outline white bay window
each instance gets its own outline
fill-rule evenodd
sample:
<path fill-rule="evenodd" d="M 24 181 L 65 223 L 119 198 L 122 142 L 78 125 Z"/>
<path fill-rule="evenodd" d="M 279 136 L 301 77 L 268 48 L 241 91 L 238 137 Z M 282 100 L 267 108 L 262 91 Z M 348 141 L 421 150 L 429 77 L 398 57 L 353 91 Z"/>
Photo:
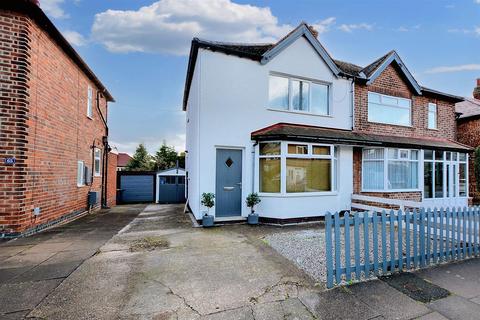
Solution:
<path fill-rule="evenodd" d="M 330 115 L 329 98 L 330 85 L 325 83 L 310 80 L 293 78 L 279 75 L 270 75 L 269 80 L 269 94 L 268 107 L 272 109 L 289 111 L 310 113 L 320 115 Z"/>
<path fill-rule="evenodd" d="M 259 148 L 259 193 L 295 194 L 331 192 L 336 190 L 336 174 L 337 154 L 336 147 L 329 145 L 323 145 L 303 143 L 273 142 L 260 143 Z"/>

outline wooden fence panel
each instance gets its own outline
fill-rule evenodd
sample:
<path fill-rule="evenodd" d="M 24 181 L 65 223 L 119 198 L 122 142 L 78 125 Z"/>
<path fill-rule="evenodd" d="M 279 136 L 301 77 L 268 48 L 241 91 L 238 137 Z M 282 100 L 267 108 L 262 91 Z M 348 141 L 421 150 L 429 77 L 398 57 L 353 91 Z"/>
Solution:
<path fill-rule="evenodd" d="M 380 216 L 371 212 L 355 212 L 352 217 L 349 212 L 342 216 L 338 212 L 333 214 L 327 213 L 325 220 L 327 287 L 332 288 L 335 284 L 340 284 L 343 280 L 352 281 L 352 272 L 356 280 L 377 275 L 385 275 L 393 272 L 418 268 L 440 263 L 451 260 L 462 260 L 479 255 L 479 247 L 480 211 L 478 207 L 471 208 L 445 209 L 413 210 L 382 212 Z M 381 249 L 378 247 L 381 239 Z"/>

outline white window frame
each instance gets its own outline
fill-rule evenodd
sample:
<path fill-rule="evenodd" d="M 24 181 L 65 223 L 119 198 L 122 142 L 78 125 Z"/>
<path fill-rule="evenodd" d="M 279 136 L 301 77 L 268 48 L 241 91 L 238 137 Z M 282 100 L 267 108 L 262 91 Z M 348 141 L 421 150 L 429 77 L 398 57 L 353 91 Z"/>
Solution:
<path fill-rule="evenodd" d="M 362 192 L 378 192 L 385 193 L 408 192 L 413 192 L 422 191 L 421 187 L 420 174 L 420 165 L 424 166 L 420 158 L 421 154 L 421 150 L 415 149 L 386 148 L 366 147 L 362 149 L 361 187 Z M 418 163 L 417 170 L 417 188 L 397 189 L 389 189 L 388 186 L 389 181 L 388 176 L 388 165 L 389 161 L 395 161 L 416 162 Z M 365 174 L 364 169 L 364 163 L 367 161 L 383 161 L 384 165 L 383 171 L 383 189 L 364 189 L 364 178 Z M 365 149 L 379 149 L 383 150 L 383 159 L 369 159 L 365 160 L 363 154 Z M 398 150 L 399 155 L 397 159 L 389 159 L 389 150 L 391 149 Z M 400 158 L 400 153 L 404 151 L 408 151 L 408 159 L 404 158 Z M 417 151 L 417 159 L 412 161 L 411 157 L 411 151 Z"/>
<path fill-rule="evenodd" d="M 311 79 L 295 76 L 288 75 L 280 73 L 270 73 L 268 77 L 268 81 L 270 80 L 270 76 L 284 78 L 288 79 L 288 109 L 283 109 L 279 107 L 269 106 L 269 92 L 267 92 L 267 109 L 274 111 L 287 112 L 304 114 L 311 115 L 327 117 L 331 117 L 332 113 L 331 107 L 332 105 L 332 83 L 324 81 Z M 308 110 L 295 110 L 293 106 L 292 81 L 300 81 L 309 84 L 309 89 Z M 317 85 L 322 85 L 327 87 L 327 113 L 315 113 L 310 111 L 311 107 L 312 97 L 312 84 Z"/>
<path fill-rule="evenodd" d="M 101 162 L 102 156 L 102 150 L 99 148 L 95 148 L 93 149 L 94 155 L 94 165 L 93 163 L 94 171 L 94 176 L 98 177 L 101 176 L 101 166 L 102 160 Z M 99 164 L 98 168 L 96 167 L 96 163 L 97 159 Z"/>
<path fill-rule="evenodd" d="M 433 130 L 437 130 L 438 128 L 438 123 L 437 125 L 438 119 L 438 108 L 437 104 L 433 103 L 428 103 L 427 110 L 427 128 Z M 433 114 L 434 116 L 434 122 L 432 125 L 430 122 L 430 114 Z M 430 110 L 431 107 L 435 109 L 434 110 Z"/>
<path fill-rule="evenodd" d="M 302 141 L 261 141 L 257 147 L 256 154 L 257 154 L 256 159 L 257 168 L 256 177 L 256 190 L 260 196 L 270 197 L 298 197 L 311 196 L 334 195 L 338 194 L 338 187 L 339 187 L 337 166 L 339 162 L 338 158 L 340 150 L 338 150 L 338 146 L 326 144 L 301 142 Z M 286 191 L 287 175 L 287 158 L 296 159 L 326 159 L 331 160 L 331 166 L 330 170 L 331 180 L 331 191 L 307 192 L 300 192 L 290 193 Z M 280 192 L 276 193 L 272 193 L 260 192 L 260 158 L 280 158 Z M 260 155 L 260 143 L 280 143 L 280 155 Z M 308 154 L 288 154 L 288 144 L 308 145 Z M 330 155 L 313 155 L 313 146 L 330 147 Z"/>
<path fill-rule="evenodd" d="M 91 119 L 93 119 L 93 88 L 89 85 L 88 84 L 87 95 L 87 117 Z"/>
<path fill-rule="evenodd" d="M 85 186 L 85 165 L 84 161 L 77 161 L 77 185 L 78 187 L 82 187 Z"/>
<path fill-rule="evenodd" d="M 368 91 L 367 96 L 367 116 L 368 122 L 372 123 L 376 123 L 392 125 L 406 127 L 412 127 L 412 100 L 410 99 L 399 97 L 381 94 L 373 91 Z M 392 121 L 384 121 L 386 122 L 370 119 L 371 112 L 370 111 L 370 103 L 377 105 L 382 106 L 389 108 L 395 108 L 409 111 L 409 123 L 408 125 L 396 123 Z M 408 101 L 410 107 L 404 107 L 399 105 L 395 105 L 382 102 L 383 98 L 395 99 L 399 100 Z M 380 99 L 380 103 L 371 102 L 369 97 L 371 94 L 378 95 Z"/>

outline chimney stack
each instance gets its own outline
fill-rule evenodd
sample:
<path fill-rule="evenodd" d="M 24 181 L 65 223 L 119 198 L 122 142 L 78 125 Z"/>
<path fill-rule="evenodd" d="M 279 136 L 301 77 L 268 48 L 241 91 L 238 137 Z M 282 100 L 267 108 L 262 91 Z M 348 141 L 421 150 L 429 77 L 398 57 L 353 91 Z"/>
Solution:
<path fill-rule="evenodd" d="M 318 32 L 313 26 L 309 25 L 308 26 L 307 24 L 308 28 L 312 34 L 315 38 L 318 38 L 319 33 Z"/>
<path fill-rule="evenodd" d="M 32 3 L 38 6 L 40 6 L 39 0 L 30 0 Z"/>
<path fill-rule="evenodd" d="M 480 100 L 480 78 L 477 78 L 476 85 L 475 89 L 474 87 L 473 96 L 474 98 Z"/>

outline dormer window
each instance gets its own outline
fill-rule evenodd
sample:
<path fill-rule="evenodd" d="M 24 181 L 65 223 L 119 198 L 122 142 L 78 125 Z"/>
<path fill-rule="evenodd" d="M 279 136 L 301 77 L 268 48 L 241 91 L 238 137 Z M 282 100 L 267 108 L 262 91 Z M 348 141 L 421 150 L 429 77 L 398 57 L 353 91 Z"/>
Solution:
<path fill-rule="evenodd" d="M 330 115 L 329 100 L 329 91 L 331 85 L 315 81 L 284 76 L 276 75 L 270 75 L 269 80 L 269 96 L 268 107 L 271 109 L 305 113 L 310 113 L 320 115 Z"/>

